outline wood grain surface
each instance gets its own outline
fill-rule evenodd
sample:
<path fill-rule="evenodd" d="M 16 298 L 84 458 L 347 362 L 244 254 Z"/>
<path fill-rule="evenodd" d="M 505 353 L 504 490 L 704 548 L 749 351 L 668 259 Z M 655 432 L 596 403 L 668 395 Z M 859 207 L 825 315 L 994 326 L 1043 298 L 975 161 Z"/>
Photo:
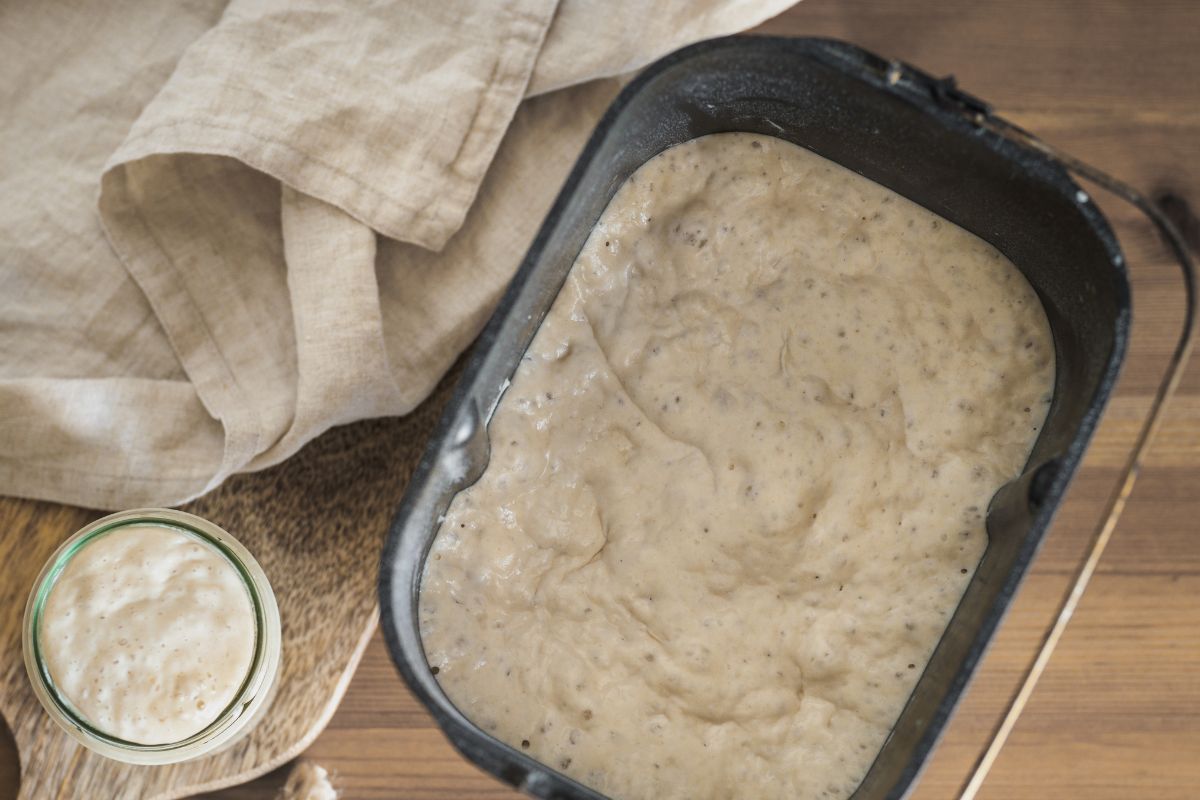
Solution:
<path fill-rule="evenodd" d="M 991 800 L 1193 798 L 1200 796 L 1200 408 L 1200 366 L 1191 368 L 1093 586 L 981 796 Z M 772 34 L 835 36 L 939 74 L 955 73 L 963 87 L 993 103 L 999 112 L 1055 144 L 1180 207 L 1200 205 L 1200 2 L 1095 1 L 807 0 L 761 29 Z M 951 797 L 977 753 L 1047 624 L 1109 491 L 1169 354 L 1182 309 L 1176 277 L 1148 223 L 1126 206 L 1097 197 L 1121 238 L 1133 274 L 1135 319 L 1132 349 L 1117 395 L 1033 570 L 915 794 L 922 800 Z M 289 538 L 282 555 L 297 565 L 308 547 L 331 559 L 331 573 L 364 554 L 337 544 L 358 529 L 377 549 L 386 517 L 400 493 L 410 458 L 427 436 L 429 411 L 424 419 L 377 421 L 332 432 L 277 469 L 236 480 L 193 508 L 243 535 L 243 530 L 303 529 L 307 536 Z M 345 800 L 517 797 L 460 759 L 401 684 L 378 637 L 373 638 L 336 714 L 305 754 L 332 771 Z M 28 587 L 9 585 L 15 562 L 39 563 L 38 541 L 64 536 L 92 515 L 42 504 L 0 499 L 0 589 L 6 609 Z M 139 798 L 141 784 L 72 784 L 79 756 L 63 750 L 62 763 L 31 797 Z M 264 800 L 274 797 L 286 773 L 281 769 L 261 779 L 206 796 L 207 800 Z M 341 620 L 369 617 L 369 601 L 347 585 L 341 602 L 320 607 Z M 0 616 L 2 685 L 25 679 L 13 667 L 11 622 Z M 16 792 L 16 757 L 10 743 L 0 742 L 0 798 Z M 317 653 L 317 642 L 295 643 L 313 648 L 313 669 L 331 669 L 346 653 Z M 222 764 L 201 762 L 203 777 L 215 779 Z M 351 628 L 333 647 L 352 649 L 356 633 Z M 234 760 L 255 758 L 249 743 Z"/>

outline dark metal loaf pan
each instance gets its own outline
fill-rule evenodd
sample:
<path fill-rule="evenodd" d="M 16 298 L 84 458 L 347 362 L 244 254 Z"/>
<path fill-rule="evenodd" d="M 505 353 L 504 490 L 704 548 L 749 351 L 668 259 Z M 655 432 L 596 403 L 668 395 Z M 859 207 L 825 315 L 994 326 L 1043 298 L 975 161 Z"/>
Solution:
<path fill-rule="evenodd" d="M 418 630 L 418 591 L 424 560 L 443 514 L 456 493 L 478 478 L 489 460 L 488 419 L 593 226 L 617 189 L 638 166 L 664 149 L 705 134 L 740 130 L 775 136 L 810 149 L 892 189 L 992 243 L 1020 268 L 1042 299 L 1053 331 L 1057 360 L 1056 390 L 1047 420 L 1022 476 L 996 493 L 988 512 L 989 545 L 976 573 L 896 725 L 854 798 L 861 800 L 901 797 L 909 790 L 955 706 L 1031 562 L 1108 399 L 1125 352 L 1130 320 L 1130 293 L 1122 255 L 1105 219 L 1058 163 L 972 123 L 980 102 L 911 67 L 882 59 L 848 44 L 827 40 L 736 37 L 705 42 L 674 53 L 648 68 L 622 92 L 596 129 L 532 245 L 512 285 L 476 345 L 459 386 L 411 482 L 386 542 L 380 580 L 383 631 L 400 673 L 458 750 L 486 771 L 540 798 L 600 798 L 596 793 L 484 733 L 451 704 L 428 669 Z"/>

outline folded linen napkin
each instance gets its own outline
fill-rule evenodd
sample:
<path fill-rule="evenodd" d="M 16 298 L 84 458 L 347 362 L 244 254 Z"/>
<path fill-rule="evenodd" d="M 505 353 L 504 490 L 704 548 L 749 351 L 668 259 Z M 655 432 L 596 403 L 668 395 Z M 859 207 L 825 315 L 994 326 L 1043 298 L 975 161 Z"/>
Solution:
<path fill-rule="evenodd" d="M 405 414 L 420 402 L 478 331 L 514 271 L 580 148 L 626 73 L 687 42 L 748 28 L 789 6 L 793 0 L 674 0 L 653 4 L 567 0 L 230 0 L 71 2 L 15 1 L 0 10 L 0 492 L 104 508 L 177 504 L 213 488 L 231 474 L 277 464 L 330 426 L 374 416 Z"/>

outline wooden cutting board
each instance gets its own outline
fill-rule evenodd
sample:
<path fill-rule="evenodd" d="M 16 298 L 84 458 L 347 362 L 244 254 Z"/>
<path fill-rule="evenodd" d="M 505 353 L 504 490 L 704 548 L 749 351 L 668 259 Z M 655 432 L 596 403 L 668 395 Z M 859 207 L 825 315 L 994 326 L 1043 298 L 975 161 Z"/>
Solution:
<path fill-rule="evenodd" d="M 329 721 L 377 623 L 376 582 L 380 550 L 391 517 L 459 372 L 456 368 L 427 402 L 406 418 L 370 421 L 329 431 L 279 467 L 234 478 L 208 496 L 182 507 L 227 529 L 250 549 L 267 573 L 279 602 L 283 632 L 283 661 L 278 692 L 264 719 L 246 738 L 222 753 L 183 764 L 154 767 L 126 765 L 94 755 L 56 727 L 36 700 L 26 676 L 21 649 L 21 625 L 26 598 L 43 563 L 64 538 L 104 513 L 35 502 L 0 498 L 0 708 L 15 738 L 21 767 L 20 800 L 134 797 L 167 800 L 240 783 L 285 763 L 306 748 Z"/>

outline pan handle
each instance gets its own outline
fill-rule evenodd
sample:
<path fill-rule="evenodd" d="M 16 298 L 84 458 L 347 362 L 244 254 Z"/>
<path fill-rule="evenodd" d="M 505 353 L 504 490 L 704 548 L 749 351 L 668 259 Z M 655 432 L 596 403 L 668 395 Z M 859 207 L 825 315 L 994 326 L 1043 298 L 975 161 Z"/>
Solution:
<path fill-rule="evenodd" d="M 1090 537 L 1086 557 L 1076 570 L 1066 592 L 1059 603 L 1055 620 L 1043 637 L 1034 659 L 1026 669 L 1018 686 L 1009 699 L 1005 711 L 959 792 L 959 800 L 974 800 L 1021 715 L 1080 602 L 1117 525 L 1139 474 L 1144 457 L 1162 422 L 1165 406 L 1177 387 L 1192 350 L 1197 297 L 1195 270 L 1185 242 L 1174 224 L 1158 206 L 1127 184 L 1057 149 L 1010 122 L 995 116 L 986 108 L 975 109 L 974 122 L 981 127 L 1057 161 L 1068 170 L 1132 204 L 1151 220 L 1169 247 L 1181 271 L 1185 290 L 1186 308 L 1181 332 L 1169 365 L 1156 391 L 1151 408 L 1139 432 L 1100 522 Z"/>

